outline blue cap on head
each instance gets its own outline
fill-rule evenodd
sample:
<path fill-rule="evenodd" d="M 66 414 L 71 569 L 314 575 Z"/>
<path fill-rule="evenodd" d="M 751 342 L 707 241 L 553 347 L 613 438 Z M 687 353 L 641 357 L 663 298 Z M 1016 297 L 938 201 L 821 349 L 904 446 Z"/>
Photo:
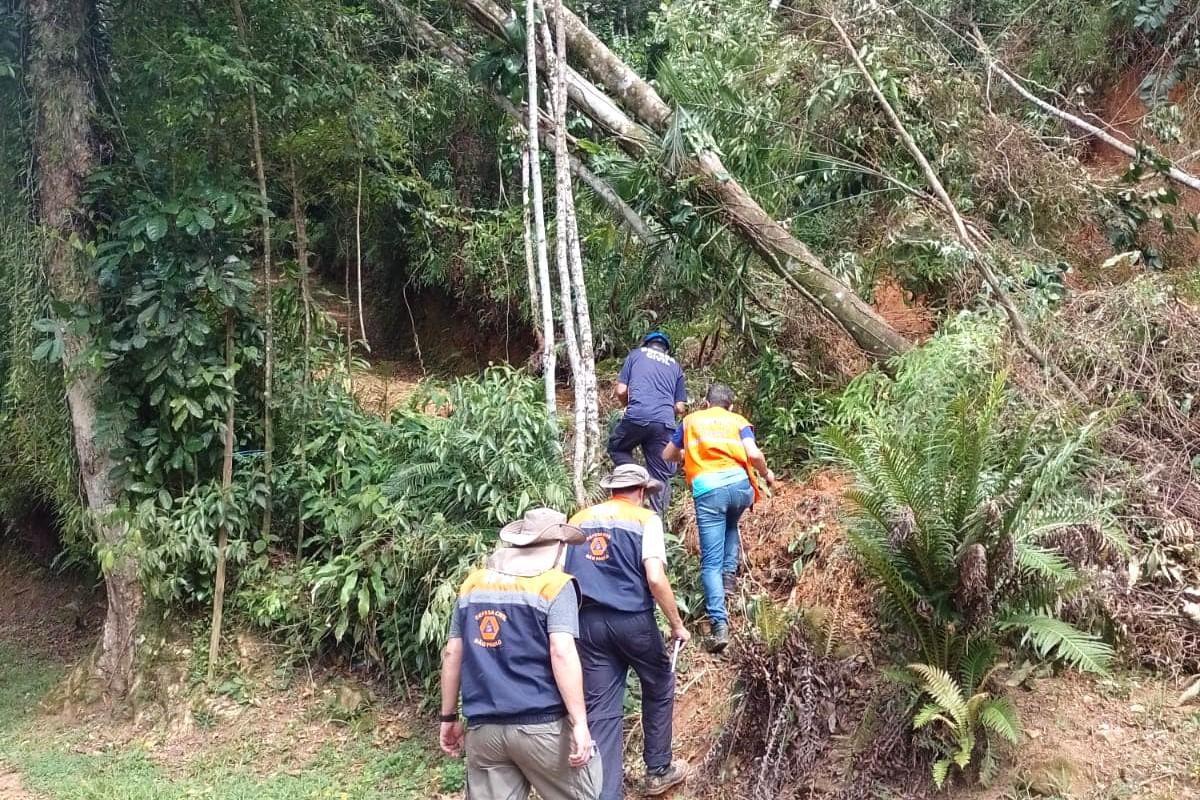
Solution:
<path fill-rule="evenodd" d="M 657 330 L 649 333 L 643 338 L 643 345 L 648 345 L 655 341 L 661 342 L 669 352 L 671 349 L 671 344 L 668 336 L 662 331 Z"/>

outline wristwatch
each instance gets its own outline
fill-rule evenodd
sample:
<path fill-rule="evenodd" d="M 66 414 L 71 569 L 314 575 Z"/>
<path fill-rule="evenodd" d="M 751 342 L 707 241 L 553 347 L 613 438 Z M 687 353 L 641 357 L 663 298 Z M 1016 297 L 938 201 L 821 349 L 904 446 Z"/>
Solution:
<path fill-rule="evenodd" d="M 453 712 L 448 714 L 441 714 L 439 717 L 440 722 L 445 723 L 449 723 L 458 722 L 459 716 L 457 712 Z"/>

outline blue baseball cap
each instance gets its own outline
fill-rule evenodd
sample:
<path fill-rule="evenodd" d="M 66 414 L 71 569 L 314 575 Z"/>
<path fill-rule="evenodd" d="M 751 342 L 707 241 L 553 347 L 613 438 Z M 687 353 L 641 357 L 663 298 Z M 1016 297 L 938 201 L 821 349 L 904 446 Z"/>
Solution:
<path fill-rule="evenodd" d="M 644 338 L 642 344 L 647 345 L 655 341 L 661 342 L 670 352 L 671 348 L 671 343 L 669 337 L 663 332 L 658 329 L 647 334 Z"/>

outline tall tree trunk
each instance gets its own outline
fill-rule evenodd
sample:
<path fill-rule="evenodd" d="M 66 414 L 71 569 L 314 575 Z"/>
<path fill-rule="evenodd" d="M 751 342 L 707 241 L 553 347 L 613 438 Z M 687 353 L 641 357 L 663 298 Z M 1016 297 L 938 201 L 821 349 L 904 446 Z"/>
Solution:
<path fill-rule="evenodd" d="M 865 352 L 882 359 L 907 351 L 912 345 L 829 271 L 817 257 L 783 225 L 771 217 L 726 169 L 716 152 L 703 149 L 685 159 L 674 177 L 695 179 L 696 189 L 720 209 L 733 230 L 779 277 L 853 337 Z M 572 12 L 563 7 L 568 48 L 583 64 L 585 73 L 611 90 L 638 122 L 599 89 L 570 68 L 566 69 L 569 96 L 579 109 L 615 138 L 621 148 L 638 157 L 656 137 L 651 131 L 664 132 L 671 126 L 673 113 L 656 91 L 613 53 Z M 490 0 L 454 0 L 478 26 L 491 35 L 502 39 L 508 14 Z"/>
<path fill-rule="evenodd" d="M 96 10 L 93 0 L 28 0 L 33 38 L 30 75 L 38 121 L 34 144 L 38 191 L 37 210 L 40 223 L 51 233 L 44 262 L 50 293 L 59 304 L 97 306 L 100 293 L 97 280 L 71 242 L 87 239 L 90 233 L 82 206 L 82 183 L 98 161 L 91 130 L 94 101 L 90 64 Z M 131 687 L 136 653 L 136 631 L 143 603 L 136 561 L 126 542 L 127 526 L 111 519 L 119 491 L 111 476 L 113 461 L 109 444 L 98 439 L 99 376 L 78 357 L 92 348 L 93 338 L 60 320 L 63 349 L 64 380 L 81 480 L 100 548 L 112 554 L 112 565 L 105 573 L 107 608 L 96 664 L 105 695 L 111 700 L 122 699 Z"/>
<path fill-rule="evenodd" d="M 623 200 L 613 186 L 587 168 L 577 153 L 573 151 L 570 160 L 572 172 L 591 188 L 596 195 L 613 213 L 619 223 L 627 228 L 647 246 L 654 247 L 662 243 L 663 235 L 655 232 L 639 214 Z M 423 46 L 439 52 L 446 61 L 468 72 L 473 62 L 470 55 L 422 18 L 396 0 L 379 0 L 384 9 L 399 21 L 402 31 Z M 519 122 L 528 135 L 527 115 L 505 97 L 495 92 L 489 92 L 490 96 L 500 109 Z M 554 120 L 539 113 L 539 135 L 544 145 L 553 148 Z M 567 133 L 568 142 L 573 138 Z M 568 80 L 568 92 L 571 85 Z M 535 312 L 535 318 L 541 315 Z"/>
<path fill-rule="evenodd" d="M 228 541 L 228 521 L 225 516 L 229 513 L 232 472 L 236 392 L 234 388 L 234 374 L 233 341 L 234 322 L 232 311 L 226 311 L 225 333 L 226 369 L 230 383 L 230 391 L 223 435 L 222 482 L 221 486 L 223 507 L 219 528 L 214 585 L 212 616 L 206 678 L 210 685 L 213 680 L 219 656 L 223 617 L 223 608 L 226 580 L 226 553 Z"/>
<path fill-rule="evenodd" d="M 309 281 L 309 257 L 306 220 L 302 188 L 296 172 L 294 156 L 289 161 L 289 170 L 292 189 L 293 219 L 295 234 L 295 249 L 302 303 L 303 361 L 302 388 L 307 406 L 308 390 L 311 383 L 311 348 L 312 302 Z M 298 560 L 302 556 L 304 537 L 302 498 L 298 500 L 296 554 Z M 307 470 L 305 426 L 308 417 L 305 413 L 305 419 L 301 419 L 300 446 L 301 476 Z"/>
<path fill-rule="evenodd" d="M 543 375 L 547 413 L 552 417 L 556 416 L 555 339 L 554 335 L 552 293 L 549 268 L 544 213 L 544 200 L 539 153 L 539 137 L 531 134 L 528 139 L 531 197 L 535 235 L 535 247 L 539 277 L 544 339 L 543 346 Z M 539 129 L 539 110 L 537 73 L 536 12 L 534 0 L 527 0 L 525 17 L 527 50 L 526 54 L 528 79 L 527 93 L 528 113 L 528 128 L 531 132 Z"/>
<path fill-rule="evenodd" d="M 549 61 L 549 107 L 556 123 L 554 145 L 556 226 L 555 230 L 556 262 L 559 285 L 559 304 L 562 329 L 572 375 L 574 416 L 572 474 L 576 504 L 581 507 L 586 503 L 584 479 L 588 432 L 586 423 L 587 411 L 585 368 L 581 359 L 573 281 L 569 261 L 570 232 L 567 205 L 571 192 L 571 179 L 565 151 L 565 138 L 560 152 L 558 133 L 565 130 L 565 96 L 559 92 L 559 76 L 561 61 Z M 547 53 L 551 51 L 553 46 L 548 25 L 543 21 L 537 27 Z"/>
<path fill-rule="evenodd" d="M 260 196 L 263 257 L 264 319 L 264 415 L 263 419 L 264 451 L 265 504 L 262 523 L 262 536 L 269 540 L 271 534 L 273 503 L 273 447 L 274 443 L 273 418 L 274 331 L 273 322 L 272 253 L 269 202 L 255 89 L 252 82 L 248 87 L 248 93 L 255 172 Z M 249 42 L 247 27 L 240 0 L 231 0 L 242 46 L 249 52 Z"/>
<path fill-rule="evenodd" d="M 538 283 L 538 276 L 533 247 L 533 233 L 532 229 L 529 170 L 530 160 L 528 142 L 522 149 L 521 171 L 524 256 L 526 264 L 531 319 L 539 352 L 544 346 L 544 337 L 540 306 L 540 295 Z"/>
<path fill-rule="evenodd" d="M 558 66 L 554 76 L 556 102 L 555 111 L 555 146 L 556 168 L 560 176 L 559 180 L 564 187 L 564 205 L 565 219 L 561 220 L 568 236 L 568 261 L 574 301 L 574 315 L 578 333 L 581 371 L 576 378 L 583 401 L 584 468 L 590 470 L 594 464 L 599 444 L 599 408 L 594 349 L 589 303 L 580 245 L 567 139 L 566 116 L 568 103 L 565 67 L 567 63 L 562 0 L 554 0 L 556 62 Z"/>
<path fill-rule="evenodd" d="M 361 340 L 365 349 L 370 353 L 370 348 L 365 328 L 362 294 L 362 244 L 361 231 L 362 209 L 363 175 L 363 168 L 361 162 L 358 171 L 355 228 L 357 309 Z"/>

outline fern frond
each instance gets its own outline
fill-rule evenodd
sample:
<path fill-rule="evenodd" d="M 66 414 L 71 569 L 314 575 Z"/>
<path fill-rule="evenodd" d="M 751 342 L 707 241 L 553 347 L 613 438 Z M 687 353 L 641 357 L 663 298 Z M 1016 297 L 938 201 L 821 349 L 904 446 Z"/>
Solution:
<path fill-rule="evenodd" d="M 932 764 L 932 777 L 935 787 L 940 790 L 944 785 L 948 775 L 949 769 L 953 762 L 948 758 L 942 758 Z"/>
<path fill-rule="evenodd" d="M 908 668 L 921 677 L 923 690 L 950 715 L 958 727 L 964 726 L 968 720 L 968 707 L 960 688 L 953 678 L 944 670 L 928 664 L 910 664 Z"/>
<path fill-rule="evenodd" d="M 975 639 L 968 643 L 965 654 L 959 667 L 961 684 L 964 691 L 970 693 L 982 688 L 983 678 L 991 669 L 997 656 L 997 648 L 995 642 L 990 639 Z"/>
<path fill-rule="evenodd" d="M 1053 656 L 1080 670 L 1102 675 L 1108 674 L 1113 656 L 1113 648 L 1095 635 L 1080 630 L 1069 623 L 1051 616 L 1042 614 L 1016 614 L 999 620 L 998 624 L 1001 630 L 1023 629 L 1023 639 L 1044 656 Z"/>
<path fill-rule="evenodd" d="M 913 719 L 913 729 L 917 730 L 935 721 L 939 721 L 952 730 L 956 727 L 953 721 L 944 716 L 942 707 L 936 703 L 929 703 L 917 712 Z"/>
<path fill-rule="evenodd" d="M 1017 744 L 1022 730 L 1016 710 L 1007 698 L 992 698 L 980 708 L 978 718 L 981 725 L 988 730 L 1012 744 Z"/>
<path fill-rule="evenodd" d="M 1042 580 L 1051 581 L 1056 585 L 1069 584 L 1077 579 L 1077 573 L 1064 557 L 1055 551 L 1019 541 L 1014 543 L 1014 555 L 1016 563 L 1021 569 L 1029 572 Z"/>
<path fill-rule="evenodd" d="M 978 769 L 980 784 L 986 788 L 990 787 L 999 771 L 999 762 L 995 754 L 995 749 L 993 745 L 991 737 L 985 737 L 983 748 L 980 756 Z"/>

